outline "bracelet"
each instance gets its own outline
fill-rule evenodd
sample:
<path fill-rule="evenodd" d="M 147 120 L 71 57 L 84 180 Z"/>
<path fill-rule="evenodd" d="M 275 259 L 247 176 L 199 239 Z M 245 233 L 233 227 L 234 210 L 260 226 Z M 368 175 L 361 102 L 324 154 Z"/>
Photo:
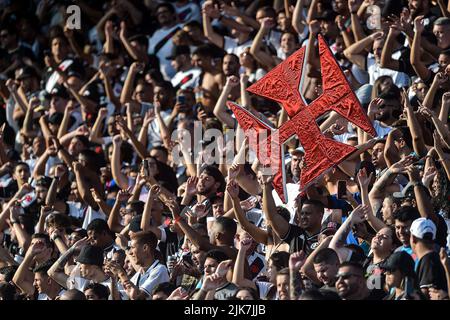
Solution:
<path fill-rule="evenodd" d="M 57 239 L 61 239 L 63 238 L 59 235 L 53 237 L 53 241 L 56 241 Z"/>
<path fill-rule="evenodd" d="M 10 221 L 12 225 L 17 224 L 19 224 L 19 222 L 15 220 L 13 222 L 12 220 Z"/>

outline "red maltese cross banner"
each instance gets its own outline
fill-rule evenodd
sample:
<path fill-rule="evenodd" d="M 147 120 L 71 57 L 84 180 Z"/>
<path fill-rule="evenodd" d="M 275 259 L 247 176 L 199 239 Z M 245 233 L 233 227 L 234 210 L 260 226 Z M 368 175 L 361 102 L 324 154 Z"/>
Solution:
<path fill-rule="evenodd" d="M 300 94 L 299 87 L 303 77 L 303 72 L 305 48 L 301 48 L 247 89 L 248 91 L 280 103 L 289 116 L 289 120 L 276 129 L 262 121 L 240 106 L 232 102 L 227 102 L 228 107 L 232 110 L 239 124 L 249 138 L 250 148 L 256 152 L 259 161 L 265 166 L 270 165 L 271 169 L 275 174 L 273 182 L 274 187 L 283 202 L 287 202 L 286 184 L 284 170 L 284 152 L 283 143 L 296 134 L 305 152 L 304 165 L 301 172 L 300 191 L 304 190 L 319 177 L 328 170 L 343 161 L 357 149 L 353 147 L 325 137 L 316 122 L 317 118 L 329 111 L 336 112 L 371 135 L 376 136 L 375 130 L 351 88 L 347 80 L 323 38 L 319 35 L 318 43 L 321 67 L 323 92 L 318 98 L 308 105 L 304 101 Z"/>

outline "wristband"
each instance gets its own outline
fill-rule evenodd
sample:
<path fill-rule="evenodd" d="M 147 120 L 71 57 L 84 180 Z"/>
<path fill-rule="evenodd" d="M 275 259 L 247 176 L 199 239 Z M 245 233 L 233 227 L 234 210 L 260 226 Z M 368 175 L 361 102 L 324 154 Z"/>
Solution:
<path fill-rule="evenodd" d="M 63 238 L 59 235 L 53 237 L 53 241 L 56 241 L 57 239 L 61 239 Z"/>

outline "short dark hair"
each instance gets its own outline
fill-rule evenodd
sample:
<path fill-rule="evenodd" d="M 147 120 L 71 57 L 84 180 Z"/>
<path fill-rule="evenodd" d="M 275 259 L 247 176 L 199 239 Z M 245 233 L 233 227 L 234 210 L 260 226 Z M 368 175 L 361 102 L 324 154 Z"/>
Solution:
<path fill-rule="evenodd" d="M 157 293 L 158 292 L 162 292 L 168 296 L 176 289 L 176 286 L 173 284 L 169 282 L 163 282 L 154 287 L 153 292 L 152 290 L 152 295 Z"/>
<path fill-rule="evenodd" d="M 217 249 L 213 249 L 213 250 L 208 251 L 206 255 L 206 258 L 210 258 L 215 260 L 219 263 L 223 261 L 228 260 L 229 258 L 227 254 L 221 250 Z"/>
<path fill-rule="evenodd" d="M 53 243 L 50 239 L 49 235 L 48 235 L 44 233 L 36 233 L 32 235 L 31 239 L 43 239 L 45 243 L 45 245 L 49 248 L 54 248 Z"/>
<path fill-rule="evenodd" d="M 91 289 L 99 298 L 103 300 L 107 300 L 109 296 L 109 288 L 99 283 L 90 283 L 84 290 L 85 293 L 88 289 Z"/>
<path fill-rule="evenodd" d="M 28 168 L 29 171 L 30 169 L 29 165 L 25 162 L 21 161 L 18 161 L 14 167 L 14 168 L 13 172 L 14 171 L 16 170 L 18 166 L 24 166 Z"/>
<path fill-rule="evenodd" d="M 0 283 L 0 296 L 1 300 L 8 300 L 6 301 L 16 300 L 16 290 L 15 286 L 9 283 Z"/>
<path fill-rule="evenodd" d="M 172 97 L 176 96 L 176 92 L 171 82 L 169 81 L 164 80 L 159 82 L 158 81 L 155 85 L 156 88 L 156 86 L 162 88 L 163 88 L 164 91 L 168 91 L 167 92 L 170 97 Z"/>
<path fill-rule="evenodd" d="M 56 260 L 52 259 L 49 260 L 40 264 L 36 266 L 33 270 L 34 273 L 38 273 L 47 275 L 48 270 L 49 270 Z"/>
<path fill-rule="evenodd" d="M 408 147 L 411 149 L 413 149 L 413 145 L 412 138 L 410 130 L 410 128 L 406 126 L 401 126 L 396 128 L 402 133 L 403 137 L 403 139 Z"/>
<path fill-rule="evenodd" d="M 339 268 L 348 267 L 349 267 L 357 271 L 360 275 L 364 277 L 364 270 L 363 265 L 357 262 L 351 261 L 346 261 L 342 263 L 341 263 L 339 267 Z"/>
<path fill-rule="evenodd" d="M 446 26 L 450 25 L 450 18 L 446 17 L 441 17 L 439 18 L 434 21 L 434 25 L 445 26 Z"/>
<path fill-rule="evenodd" d="M 345 247 L 346 248 L 351 250 L 352 252 L 351 256 L 349 261 L 362 264 L 366 258 L 364 251 L 359 245 L 351 243 L 352 244 L 346 244 Z"/>
<path fill-rule="evenodd" d="M 146 47 L 148 46 L 148 40 L 146 36 L 142 34 L 136 34 L 138 35 L 134 35 L 130 37 L 129 37 L 128 41 L 130 42 L 134 41 L 136 42 L 140 45 Z"/>
<path fill-rule="evenodd" d="M 313 260 L 314 265 L 315 264 L 319 264 L 323 263 L 328 264 L 330 265 L 339 263 L 339 258 L 337 254 L 333 249 L 329 248 L 323 248 L 317 252 Z"/>
<path fill-rule="evenodd" d="M 207 45 L 202 45 L 198 47 L 197 48 L 192 54 L 193 55 L 198 55 L 204 57 L 208 57 L 212 58 L 213 56 L 213 54 L 211 50 L 211 47 Z"/>
<path fill-rule="evenodd" d="M 206 166 L 205 166 L 203 170 L 201 172 L 213 177 L 215 181 L 220 183 L 220 185 L 218 189 L 219 192 L 223 192 L 225 188 L 226 185 L 224 177 L 220 170 L 214 166 L 210 165 Z"/>
<path fill-rule="evenodd" d="M 234 237 L 237 231 L 237 223 L 232 219 L 227 217 L 221 216 L 216 218 L 215 223 L 218 223 L 221 227 L 224 230 L 228 232 Z"/>
<path fill-rule="evenodd" d="M 91 221 L 87 227 L 87 231 L 93 230 L 92 231 L 100 233 L 105 232 L 109 234 L 111 234 L 111 231 L 106 221 L 102 219 L 95 219 Z"/>
<path fill-rule="evenodd" d="M 131 237 L 130 236 L 131 240 L 135 240 L 138 244 L 144 245 L 145 244 L 149 245 L 153 253 L 156 250 L 157 242 L 158 241 L 156 236 L 153 232 L 149 231 L 141 231 L 134 233 Z"/>
<path fill-rule="evenodd" d="M 167 148 L 166 148 L 163 146 L 154 146 L 153 145 L 152 150 L 157 150 L 163 152 L 166 156 L 168 155 L 168 151 Z"/>
<path fill-rule="evenodd" d="M 277 206 L 276 209 L 277 214 L 279 214 L 285 221 L 289 222 L 291 217 L 291 214 L 289 210 L 283 206 Z"/>
<path fill-rule="evenodd" d="M 401 222 L 413 221 L 420 217 L 420 214 L 417 209 L 411 206 L 402 206 L 397 210 L 393 213 L 394 217 L 394 220 L 398 220 Z"/>
<path fill-rule="evenodd" d="M 290 269 L 287 267 L 286 267 L 282 269 L 277 272 L 277 276 L 281 276 L 279 275 L 286 276 L 290 276 Z"/>
<path fill-rule="evenodd" d="M 322 202 L 318 200 L 312 199 L 307 199 L 303 201 L 303 205 L 309 204 L 307 205 L 312 205 L 318 208 L 322 213 L 323 215 L 324 210 L 324 206 Z"/>
<path fill-rule="evenodd" d="M 272 254 L 269 259 L 272 260 L 272 265 L 278 270 L 284 269 L 284 268 L 288 267 L 289 263 L 289 253 L 288 253 L 284 251 L 280 251 Z"/>
<path fill-rule="evenodd" d="M 156 13 L 160 8 L 164 7 L 168 9 L 172 14 L 175 14 L 175 9 L 173 5 L 171 3 L 167 2 L 163 2 L 159 4 L 158 4 L 155 9 L 155 15 Z"/>
<path fill-rule="evenodd" d="M 7 266 L 0 268 L 0 274 L 4 275 L 5 281 L 8 282 L 12 281 L 14 275 L 18 268 L 17 266 Z"/>

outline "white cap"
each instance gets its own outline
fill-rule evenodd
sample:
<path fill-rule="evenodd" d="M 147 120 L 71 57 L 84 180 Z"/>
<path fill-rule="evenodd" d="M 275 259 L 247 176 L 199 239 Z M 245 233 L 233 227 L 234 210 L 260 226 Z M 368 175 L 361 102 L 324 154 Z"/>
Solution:
<path fill-rule="evenodd" d="M 432 235 L 432 240 L 434 240 L 436 236 L 436 226 L 433 222 L 432 220 L 425 218 L 422 217 L 415 220 L 413 222 L 410 229 L 411 234 L 415 236 L 416 238 L 423 239 L 425 233 L 431 233 Z"/>

